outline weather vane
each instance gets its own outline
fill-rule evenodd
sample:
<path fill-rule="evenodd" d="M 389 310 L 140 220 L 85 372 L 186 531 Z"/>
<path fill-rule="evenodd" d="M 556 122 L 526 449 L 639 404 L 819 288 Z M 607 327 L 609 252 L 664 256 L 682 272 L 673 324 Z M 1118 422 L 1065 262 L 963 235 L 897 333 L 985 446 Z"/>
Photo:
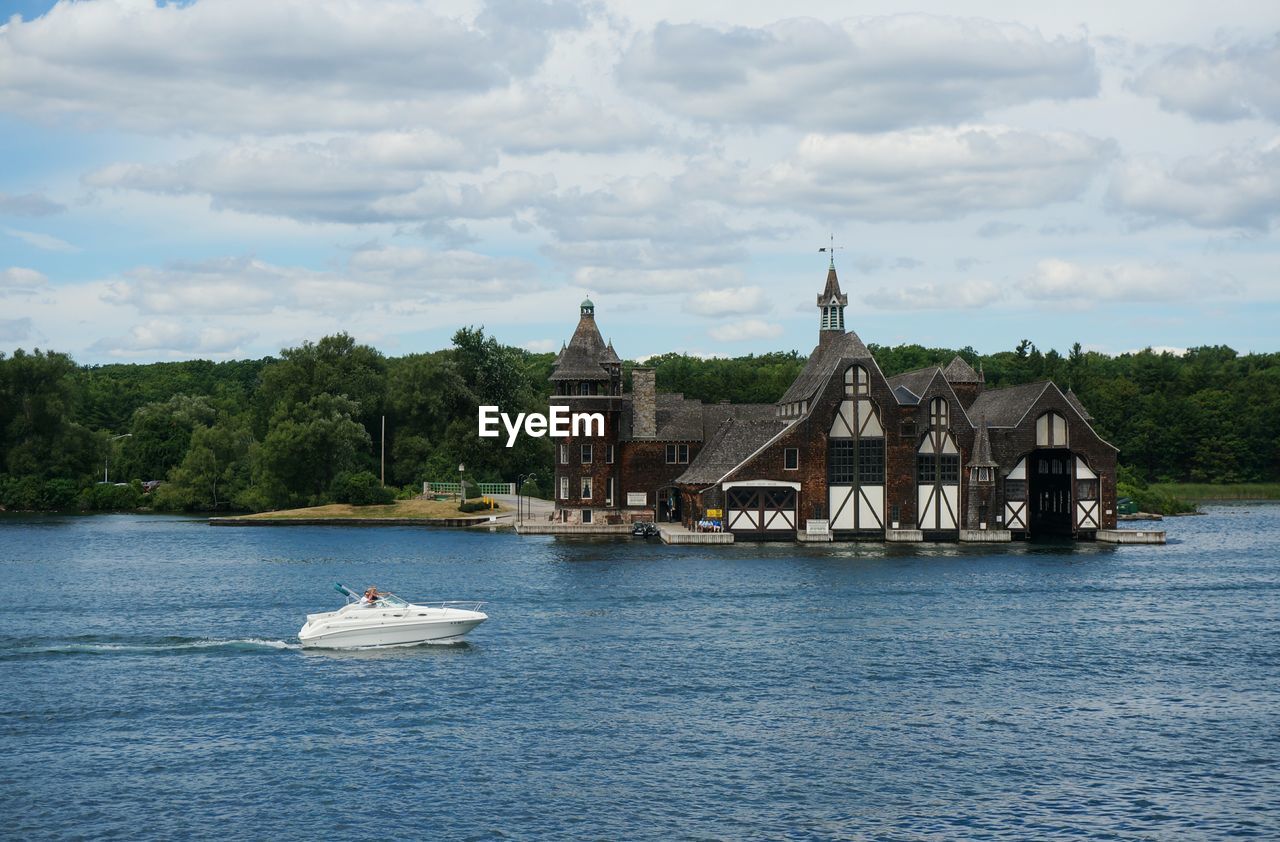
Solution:
<path fill-rule="evenodd" d="M 828 247 L 821 247 L 819 250 L 820 253 L 830 253 L 830 268 L 834 270 L 834 252 L 838 249 L 843 250 L 845 247 L 838 247 L 834 246 L 834 235 L 833 232 L 830 236 L 830 243 Z"/>

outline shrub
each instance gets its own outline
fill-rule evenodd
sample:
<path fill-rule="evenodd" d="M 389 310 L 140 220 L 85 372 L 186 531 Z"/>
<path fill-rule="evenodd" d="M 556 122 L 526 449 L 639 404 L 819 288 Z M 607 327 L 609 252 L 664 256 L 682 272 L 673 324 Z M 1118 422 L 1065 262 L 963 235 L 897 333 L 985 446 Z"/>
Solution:
<path fill-rule="evenodd" d="M 339 472 L 332 483 L 329 491 L 336 502 L 359 506 L 368 505 L 386 505 L 394 501 L 396 495 L 394 489 L 381 486 L 378 479 L 370 471 L 350 472 Z"/>
<path fill-rule="evenodd" d="M 465 513 L 471 513 L 490 510 L 489 504 L 482 501 L 476 501 L 474 502 L 465 502 L 459 505 L 459 511 Z"/>
<path fill-rule="evenodd" d="M 80 509 L 94 511 L 119 511 L 136 509 L 141 505 L 143 497 L 140 483 L 136 482 L 131 484 L 116 484 L 98 483 L 82 490 L 77 498 Z"/>

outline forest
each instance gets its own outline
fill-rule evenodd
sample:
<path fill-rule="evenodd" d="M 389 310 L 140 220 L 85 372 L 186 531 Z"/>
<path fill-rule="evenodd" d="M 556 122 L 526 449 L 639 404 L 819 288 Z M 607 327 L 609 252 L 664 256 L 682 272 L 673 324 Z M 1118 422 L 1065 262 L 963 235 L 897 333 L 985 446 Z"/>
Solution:
<path fill-rule="evenodd" d="M 392 358 L 341 333 L 257 360 L 78 365 L 67 354 L 37 350 L 0 354 L 0 505 L 10 510 L 128 509 L 143 506 L 166 510 L 263 510 L 337 502 L 377 502 L 411 494 L 425 480 L 456 480 L 460 463 L 471 481 L 510 481 L 533 472 L 538 478 L 524 490 L 539 494 L 550 486 L 553 453 L 549 440 L 521 437 L 514 448 L 476 436 L 477 406 L 494 403 L 508 412 L 545 410 L 553 357 L 504 345 L 478 327 L 457 330 L 448 349 Z M 886 376 L 949 360 L 957 353 L 984 372 L 989 388 L 1047 379 L 1074 390 L 1091 412 L 1099 434 L 1120 448 L 1122 493 L 1143 494 L 1148 482 L 1236 483 L 1280 481 L 1280 354 L 1239 354 L 1225 346 L 1195 348 L 1182 355 L 1146 351 L 1110 356 L 1074 347 L 1065 355 L 1022 341 L 1012 350 L 983 355 L 970 348 L 871 347 Z M 793 351 L 731 358 L 700 358 L 671 353 L 644 361 L 655 369 L 658 389 L 708 401 L 773 402 L 784 392 L 806 359 Z M 1171 501 L 1152 500 L 1152 507 L 1174 507 Z"/>

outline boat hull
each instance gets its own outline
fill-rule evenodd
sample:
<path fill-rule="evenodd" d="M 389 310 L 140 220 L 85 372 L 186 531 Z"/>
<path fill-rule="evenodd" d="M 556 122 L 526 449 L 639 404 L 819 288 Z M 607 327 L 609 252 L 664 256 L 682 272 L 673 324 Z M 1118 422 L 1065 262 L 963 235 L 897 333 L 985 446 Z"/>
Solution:
<path fill-rule="evenodd" d="M 305 648 L 363 648 L 410 645 L 420 643 L 449 641 L 460 638 L 485 621 L 488 616 L 480 612 L 451 609 L 438 616 L 376 616 L 382 612 L 370 612 L 371 616 L 363 616 L 358 613 L 349 614 L 321 615 L 309 619 L 300 631 L 299 640 Z"/>

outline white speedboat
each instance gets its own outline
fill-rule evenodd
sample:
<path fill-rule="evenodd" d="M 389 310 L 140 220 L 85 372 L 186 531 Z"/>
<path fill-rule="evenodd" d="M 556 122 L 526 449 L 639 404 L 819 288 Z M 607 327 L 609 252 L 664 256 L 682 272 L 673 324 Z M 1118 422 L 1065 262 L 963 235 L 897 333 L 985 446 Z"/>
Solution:
<path fill-rule="evenodd" d="M 449 641 L 462 637 L 489 617 L 478 609 L 485 603 L 448 601 L 423 604 L 411 603 L 391 593 L 383 593 L 372 603 L 361 603 L 360 595 L 340 584 L 334 587 L 350 601 L 337 611 L 309 615 L 298 636 L 303 647 L 330 648 L 363 648 Z"/>

